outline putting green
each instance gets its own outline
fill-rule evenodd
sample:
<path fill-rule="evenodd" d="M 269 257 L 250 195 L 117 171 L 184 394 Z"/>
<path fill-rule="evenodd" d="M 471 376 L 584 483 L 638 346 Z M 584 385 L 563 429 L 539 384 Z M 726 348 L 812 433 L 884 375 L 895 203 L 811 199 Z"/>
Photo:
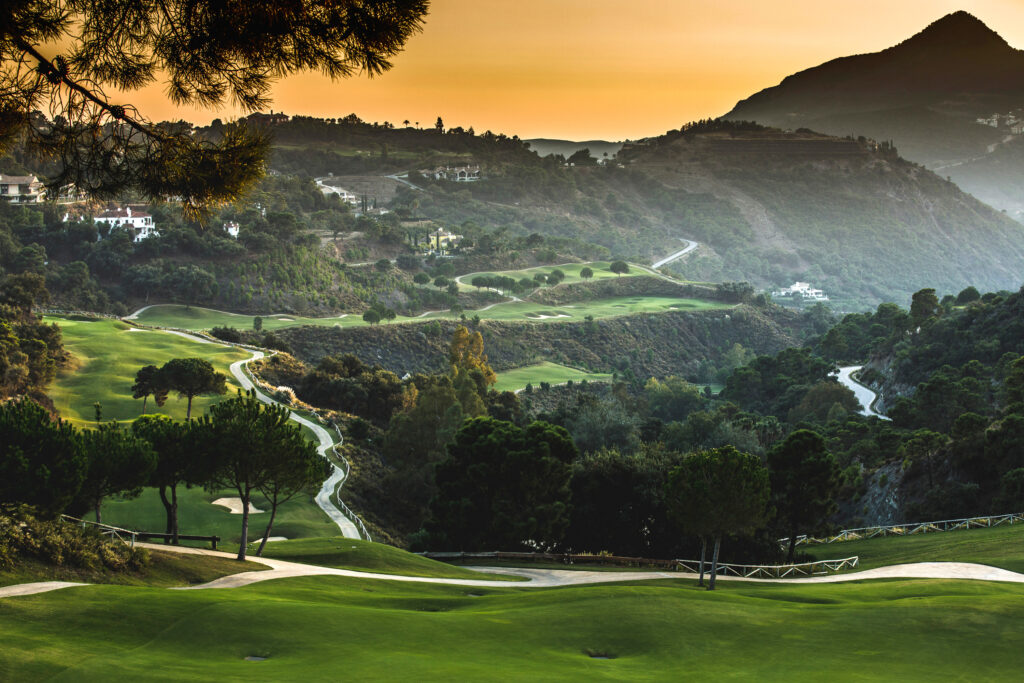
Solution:
<path fill-rule="evenodd" d="M 952 680 L 1019 681 L 1024 659 L 1024 586 L 966 581 L 895 581 L 832 585 L 756 585 L 724 582 L 711 594 L 684 580 L 547 589 L 458 587 L 332 577 L 278 579 L 237 589 L 188 591 L 114 586 L 88 586 L 2 601 L 0 675 L 4 680 L 125 680 L 161 678 L 171 680 L 423 680 L 659 680 L 686 678 L 713 680 Z"/>
<path fill-rule="evenodd" d="M 544 362 L 537 364 L 500 372 L 494 388 L 499 391 L 517 391 L 524 388 L 528 383 L 536 387 L 542 382 L 547 382 L 553 385 L 566 383 L 571 380 L 577 382 L 584 380 L 602 382 L 609 382 L 612 378 L 611 373 L 593 373 L 549 362 Z"/>
<path fill-rule="evenodd" d="M 196 341 L 172 333 L 134 328 L 123 322 L 105 319 L 91 321 L 48 317 L 45 322 L 58 324 L 62 331 L 65 347 L 75 358 L 77 367 L 60 372 L 48 392 L 61 416 L 79 425 L 94 424 L 94 403 L 101 403 L 103 420 L 131 421 L 142 413 L 142 401 L 132 398 L 131 390 L 136 372 L 145 365 L 160 365 L 174 358 L 199 357 L 210 361 L 217 370 L 228 376 L 229 395 L 233 395 L 239 387 L 231 381 L 228 365 L 249 357 L 250 353 L 230 347 Z M 186 401 L 172 394 L 163 407 L 157 407 L 151 397 L 147 404 L 147 412 L 165 414 L 182 420 L 186 413 Z M 193 415 L 200 415 L 209 406 L 222 398 L 216 397 L 197 397 L 193 402 Z"/>

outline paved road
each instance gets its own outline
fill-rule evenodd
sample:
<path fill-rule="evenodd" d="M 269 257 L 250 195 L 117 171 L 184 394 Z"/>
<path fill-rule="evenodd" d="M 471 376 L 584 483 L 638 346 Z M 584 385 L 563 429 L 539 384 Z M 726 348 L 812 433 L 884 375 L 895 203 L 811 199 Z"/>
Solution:
<path fill-rule="evenodd" d="M 892 419 L 874 410 L 872 406 L 877 399 L 877 394 L 867 387 L 859 383 L 852 378 L 852 373 L 859 371 L 862 366 L 847 366 L 839 369 L 838 378 L 839 382 L 848 388 L 853 391 L 862 406 L 861 414 L 868 416 L 874 416 L 884 420 L 890 420 Z"/>
<path fill-rule="evenodd" d="M 651 265 L 653 269 L 657 269 L 674 261 L 691 252 L 699 246 L 697 242 L 683 238 L 678 238 L 683 242 L 687 244 L 685 248 Z"/>
<path fill-rule="evenodd" d="M 332 474 L 323 484 L 315 499 L 317 504 L 337 525 L 345 538 L 363 538 L 353 521 L 333 502 L 332 496 L 347 478 L 346 472 L 332 462 Z M 252 357 L 230 364 L 229 371 L 244 390 L 254 390 L 258 399 L 269 405 L 278 405 L 278 403 L 258 389 L 244 372 L 244 366 L 253 361 L 264 357 L 263 351 L 252 351 Z M 290 419 L 312 430 L 317 437 L 319 444 L 317 450 L 321 456 L 329 459 L 328 453 L 332 448 L 334 443 L 329 432 L 320 425 L 290 411 Z M 175 330 L 158 329 L 157 331 L 177 335 L 199 343 L 218 344 L 211 340 L 184 332 Z"/>
<path fill-rule="evenodd" d="M 338 526 L 344 537 L 359 539 L 361 536 L 356 526 L 333 502 L 332 495 L 347 478 L 347 473 L 332 462 L 332 474 L 323 484 L 315 499 L 317 504 Z M 264 394 L 257 388 L 245 373 L 243 368 L 250 362 L 264 357 L 263 351 L 254 351 L 251 358 L 233 363 L 228 369 L 244 390 L 254 390 L 259 400 L 264 403 L 275 405 L 278 403 Z M 329 432 L 318 424 L 291 412 L 290 419 L 312 430 L 316 435 L 319 442 L 317 450 L 322 457 L 329 458 L 328 453 L 333 447 L 333 440 Z"/>

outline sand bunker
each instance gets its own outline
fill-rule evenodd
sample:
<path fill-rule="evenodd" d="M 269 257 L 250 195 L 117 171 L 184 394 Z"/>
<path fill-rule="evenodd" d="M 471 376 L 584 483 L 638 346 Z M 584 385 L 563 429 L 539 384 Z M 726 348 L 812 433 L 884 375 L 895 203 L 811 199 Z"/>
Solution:
<path fill-rule="evenodd" d="M 243 510 L 241 499 L 237 497 L 225 497 L 212 501 L 212 504 L 228 508 L 229 512 L 232 514 L 242 514 Z M 254 507 L 250 501 L 249 508 L 249 513 L 254 514 L 266 512 Z"/>
<path fill-rule="evenodd" d="M 567 318 L 572 317 L 567 314 L 548 315 L 544 314 L 527 314 L 527 317 L 534 320 L 546 319 L 559 318 Z"/>
<path fill-rule="evenodd" d="M 290 322 L 295 320 L 294 319 L 286 317 L 279 317 L 275 319 L 278 321 L 286 321 Z"/>

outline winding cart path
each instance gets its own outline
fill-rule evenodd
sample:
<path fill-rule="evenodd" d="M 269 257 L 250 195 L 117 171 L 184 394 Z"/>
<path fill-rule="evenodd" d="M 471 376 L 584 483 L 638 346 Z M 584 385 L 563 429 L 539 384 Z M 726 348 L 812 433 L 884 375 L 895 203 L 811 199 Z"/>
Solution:
<path fill-rule="evenodd" d="M 268 580 L 310 576 L 338 576 L 363 579 L 476 587 L 509 588 L 547 588 L 617 582 L 696 578 L 696 574 L 685 572 L 588 571 L 497 567 L 472 567 L 482 573 L 501 574 L 521 577 L 526 581 L 516 582 L 474 579 L 436 578 L 364 572 L 311 565 L 259 557 L 249 557 L 250 561 L 267 565 L 269 570 L 246 572 L 225 576 L 202 585 L 175 587 L 170 590 L 193 590 L 237 588 Z M 834 583 L 879 579 L 943 579 L 1024 583 L 1024 574 L 979 564 L 955 562 L 928 562 L 896 565 L 845 574 L 809 577 L 774 579 L 760 579 L 718 575 L 717 580 L 793 584 Z M 87 584 L 62 582 L 40 582 L 0 588 L 0 598 L 27 595 Z M 207 555 L 232 559 L 234 554 L 196 548 L 140 543 L 136 545 L 162 551 Z"/>

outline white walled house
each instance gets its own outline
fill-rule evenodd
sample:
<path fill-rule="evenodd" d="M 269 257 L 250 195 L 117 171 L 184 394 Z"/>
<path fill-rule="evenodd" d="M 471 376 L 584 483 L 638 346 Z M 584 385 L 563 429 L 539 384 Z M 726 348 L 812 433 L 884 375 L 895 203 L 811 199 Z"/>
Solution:
<path fill-rule="evenodd" d="M 0 174 L 0 197 L 12 203 L 38 203 L 44 201 L 45 193 L 42 182 L 34 175 L 22 176 L 16 176 Z"/>
<path fill-rule="evenodd" d="M 820 289 L 812 288 L 809 283 L 801 282 L 796 282 L 789 287 L 772 292 L 772 297 L 791 297 L 799 294 L 804 300 L 823 301 L 828 301 L 828 296 Z"/>
<path fill-rule="evenodd" d="M 238 223 L 233 221 L 223 223 L 223 228 L 226 233 L 231 237 L 237 239 L 239 235 L 240 227 Z"/>
<path fill-rule="evenodd" d="M 154 224 L 152 216 L 147 213 L 135 210 L 130 207 L 126 207 L 103 211 L 94 217 L 95 224 L 106 224 L 110 228 L 119 227 L 127 230 L 132 234 L 134 242 L 138 243 L 152 236 L 159 234 Z"/>

